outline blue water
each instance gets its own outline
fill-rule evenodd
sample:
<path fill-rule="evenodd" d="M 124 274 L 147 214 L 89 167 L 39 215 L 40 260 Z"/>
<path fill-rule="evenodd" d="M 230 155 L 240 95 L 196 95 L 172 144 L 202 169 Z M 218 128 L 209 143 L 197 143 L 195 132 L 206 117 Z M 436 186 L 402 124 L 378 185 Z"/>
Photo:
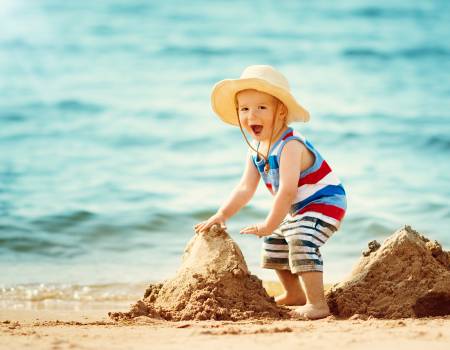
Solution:
<path fill-rule="evenodd" d="M 212 85 L 220 79 L 236 77 L 249 64 L 272 64 L 289 78 L 294 94 L 312 113 L 311 123 L 293 125 L 315 145 L 339 175 L 348 193 L 348 212 L 341 230 L 323 248 L 326 281 L 337 281 L 349 272 L 369 240 L 382 240 L 406 223 L 450 250 L 450 168 L 449 164 L 450 148 L 450 3 L 446 1 L 318 1 L 310 2 L 288 1 L 113 1 L 3 0 L 0 9 L 0 278 L 1 298 L 11 298 L 11 290 L 52 290 L 57 286 L 96 286 L 104 284 L 130 285 L 170 277 L 177 270 L 184 247 L 193 234 L 192 226 L 215 212 L 240 177 L 247 149 L 237 129 L 223 124 L 211 111 L 209 97 Z M 260 240 L 238 235 L 241 227 L 262 221 L 272 205 L 269 193 L 261 186 L 253 202 L 228 223 L 229 231 L 242 248 L 250 269 L 264 279 L 275 279 L 274 273 L 259 269 Z"/>

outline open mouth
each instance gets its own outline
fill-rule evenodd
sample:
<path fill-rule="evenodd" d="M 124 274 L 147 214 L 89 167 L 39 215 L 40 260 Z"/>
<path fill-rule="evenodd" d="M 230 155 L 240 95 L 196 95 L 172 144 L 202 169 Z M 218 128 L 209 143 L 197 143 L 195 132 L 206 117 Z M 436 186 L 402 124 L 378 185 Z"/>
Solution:
<path fill-rule="evenodd" d="M 260 135 L 263 129 L 263 126 L 261 125 L 252 125 L 250 126 L 254 134 L 258 136 Z"/>

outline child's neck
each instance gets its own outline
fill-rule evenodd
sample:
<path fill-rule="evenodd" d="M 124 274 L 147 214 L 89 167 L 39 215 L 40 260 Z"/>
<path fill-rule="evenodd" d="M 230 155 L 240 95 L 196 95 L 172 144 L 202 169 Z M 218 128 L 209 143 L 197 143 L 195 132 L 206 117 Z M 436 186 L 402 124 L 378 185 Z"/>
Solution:
<path fill-rule="evenodd" d="M 261 141 L 259 144 L 259 151 L 262 152 L 263 155 L 266 155 L 269 149 L 269 147 L 272 147 L 278 140 L 281 136 L 288 128 L 288 126 L 287 125 L 283 125 L 280 130 L 273 133 L 271 142 L 270 140 Z"/>

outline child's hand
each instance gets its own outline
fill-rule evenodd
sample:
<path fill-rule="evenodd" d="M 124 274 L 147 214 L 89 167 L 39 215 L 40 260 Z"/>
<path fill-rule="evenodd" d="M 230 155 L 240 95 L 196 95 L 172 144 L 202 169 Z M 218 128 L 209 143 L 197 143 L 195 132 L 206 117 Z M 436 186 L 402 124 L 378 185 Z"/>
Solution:
<path fill-rule="evenodd" d="M 198 224 L 197 223 L 194 227 L 196 233 L 202 233 L 208 231 L 210 227 L 214 225 L 214 224 L 218 224 L 222 227 L 220 228 L 226 229 L 225 221 L 226 219 L 224 215 L 220 213 L 216 213 L 207 220 Z"/>
<path fill-rule="evenodd" d="M 264 225 L 266 224 L 254 224 L 256 225 L 252 225 L 245 228 L 240 231 L 241 234 L 253 234 L 261 238 L 262 237 L 270 235 L 273 232 Z"/>

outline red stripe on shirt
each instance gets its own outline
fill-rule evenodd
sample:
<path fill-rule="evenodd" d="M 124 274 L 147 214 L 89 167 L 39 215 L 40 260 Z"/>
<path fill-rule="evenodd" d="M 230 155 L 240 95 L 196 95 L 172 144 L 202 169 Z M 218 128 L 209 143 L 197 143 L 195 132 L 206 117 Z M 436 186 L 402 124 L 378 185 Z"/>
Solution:
<path fill-rule="evenodd" d="M 315 184 L 317 183 L 323 178 L 331 172 L 331 169 L 325 160 L 321 164 L 320 168 L 304 177 L 299 179 L 298 184 L 298 188 L 302 185 L 309 184 Z"/>
<path fill-rule="evenodd" d="M 290 137 L 293 136 L 293 131 L 290 132 L 283 137 L 282 140 L 285 140 Z"/>
<path fill-rule="evenodd" d="M 273 193 L 273 191 L 272 184 L 268 183 L 265 183 L 266 187 L 268 188 L 271 193 Z"/>
<path fill-rule="evenodd" d="M 345 210 L 339 207 L 332 205 L 328 204 L 316 203 L 312 203 L 301 209 L 298 213 L 298 214 L 302 214 L 309 211 L 318 212 L 325 215 L 329 216 L 339 221 L 343 218 L 345 214 Z"/>

